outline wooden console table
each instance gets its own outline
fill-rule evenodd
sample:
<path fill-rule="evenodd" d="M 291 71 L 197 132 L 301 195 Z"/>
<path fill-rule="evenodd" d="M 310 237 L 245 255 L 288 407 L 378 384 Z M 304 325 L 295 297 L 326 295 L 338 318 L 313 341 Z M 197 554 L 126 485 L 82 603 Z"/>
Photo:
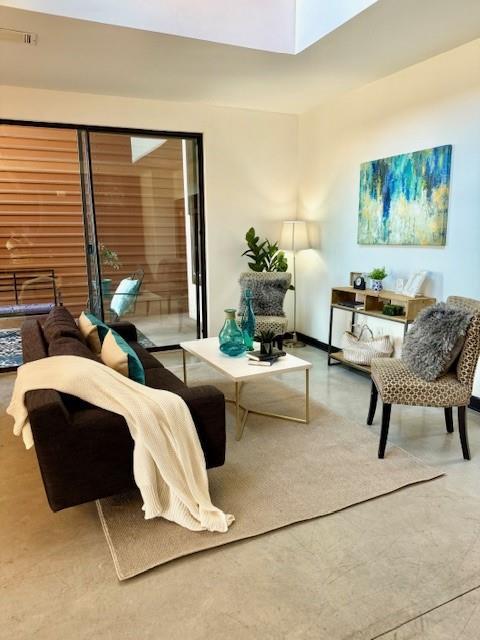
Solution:
<path fill-rule="evenodd" d="M 357 315 L 362 315 L 377 318 L 402 324 L 404 328 L 404 335 L 408 332 L 408 327 L 415 319 L 421 310 L 436 303 L 436 298 L 421 296 L 413 298 L 393 291 L 383 290 L 379 292 L 370 289 L 362 290 L 357 290 L 350 286 L 332 288 L 331 297 L 328 346 L 328 365 L 337 364 L 343 364 L 362 371 L 370 373 L 370 367 L 356 364 L 345 360 L 342 350 L 334 351 L 332 345 L 333 318 L 335 309 L 352 312 L 351 325 L 353 331 Z M 403 307 L 404 311 L 403 315 L 395 316 L 384 315 L 382 311 L 383 305 L 389 303 L 395 304 Z"/>

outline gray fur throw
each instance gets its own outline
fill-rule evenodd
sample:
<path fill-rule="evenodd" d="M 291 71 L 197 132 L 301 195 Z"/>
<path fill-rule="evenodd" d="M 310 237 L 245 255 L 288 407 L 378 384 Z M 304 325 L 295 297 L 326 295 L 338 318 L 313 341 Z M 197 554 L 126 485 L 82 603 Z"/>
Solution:
<path fill-rule="evenodd" d="M 262 316 L 285 316 L 283 308 L 284 299 L 291 282 L 291 274 L 286 272 L 251 272 L 244 272 L 240 275 L 239 282 L 241 286 L 241 296 L 239 306 L 239 314 L 242 314 L 245 306 L 244 297 L 244 293 L 245 289 L 251 289 L 253 296 L 252 304 L 255 315 Z"/>
<path fill-rule="evenodd" d="M 418 376 L 428 381 L 434 381 L 451 368 L 461 351 L 464 343 L 467 330 L 473 314 L 456 306 L 438 303 L 423 310 L 417 317 L 412 327 L 405 337 L 402 353 L 402 358 L 409 370 Z"/>

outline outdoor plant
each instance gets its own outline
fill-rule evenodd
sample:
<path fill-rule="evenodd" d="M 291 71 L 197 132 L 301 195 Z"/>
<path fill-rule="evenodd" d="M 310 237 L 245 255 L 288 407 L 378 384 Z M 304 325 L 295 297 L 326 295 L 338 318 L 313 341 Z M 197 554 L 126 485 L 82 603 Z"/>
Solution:
<path fill-rule="evenodd" d="M 284 252 L 278 249 L 278 242 L 272 243 L 267 239 L 260 242 L 260 238 L 256 234 L 255 230 L 252 226 L 247 232 L 245 238 L 248 246 L 247 250 L 243 252 L 242 256 L 247 256 L 251 261 L 247 264 L 251 270 L 257 272 L 287 272 L 288 264 Z"/>
<path fill-rule="evenodd" d="M 99 246 L 99 251 L 102 265 L 109 267 L 116 271 L 118 271 L 121 265 L 121 262 L 118 256 L 117 252 L 107 247 L 105 244 L 101 243 Z"/>
<path fill-rule="evenodd" d="M 367 276 L 373 280 L 376 280 L 381 281 L 387 277 L 388 275 L 384 267 L 380 268 L 374 268 Z"/>

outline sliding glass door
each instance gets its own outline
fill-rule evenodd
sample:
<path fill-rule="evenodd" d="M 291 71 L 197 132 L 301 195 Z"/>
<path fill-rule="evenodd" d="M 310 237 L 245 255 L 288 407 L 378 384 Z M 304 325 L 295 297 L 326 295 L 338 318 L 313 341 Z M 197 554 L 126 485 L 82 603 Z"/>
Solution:
<path fill-rule="evenodd" d="M 192 256 L 191 249 L 192 227 L 191 220 L 198 214 L 186 207 L 189 167 L 187 161 L 188 146 L 196 144 L 191 140 L 125 134 L 92 132 L 89 141 L 97 239 L 99 249 L 103 311 L 105 318 L 126 317 L 132 320 L 148 341 L 157 346 L 179 343 L 182 339 L 194 339 L 197 334 L 196 296 L 189 295 L 196 285 L 191 276 Z"/>
<path fill-rule="evenodd" d="M 205 269 L 201 182 L 201 136 L 92 128 L 36 126 L 6 123 L 0 127 L 0 234 L 4 241 L 0 251 L 0 302 L 14 302 L 16 293 L 8 284 L 3 290 L 1 276 L 28 268 L 43 268 L 53 280 L 57 296 L 77 316 L 86 306 L 109 321 L 121 319 L 135 323 L 144 345 L 153 349 L 177 345 L 180 341 L 202 336 L 206 318 L 202 274 Z M 34 302 L 46 301 L 50 293 L 38 286 L 21 290 L 23 299 Z"/>

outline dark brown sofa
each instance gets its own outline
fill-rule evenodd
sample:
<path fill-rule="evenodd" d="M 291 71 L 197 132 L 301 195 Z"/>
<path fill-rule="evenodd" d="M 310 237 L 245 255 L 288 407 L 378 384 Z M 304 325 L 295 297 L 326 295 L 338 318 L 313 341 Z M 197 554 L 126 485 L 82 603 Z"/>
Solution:
<path fill-rule="evenodd" d="M 54 511 L 129 490 L 135 487 L 133 476 L 133 441 L 123 417 L 87 403 L 75 397 L 47 389 L 27 392 L 26 402 L 41 474 L 50 507 Z M 223 394 L 213 386 L 188 387 L 148 352 L 138 344 L 135 326 L 126 321 L 111 325 L 133 348 L 143 363 L 147 386 L 173 392 L 181 396 L 190 409 L 204 454 L 208 468 L 223 465 L 225 457 L 225 402 Z M 26 319 L 22 327 L 23 356 L 25 362 L 60 354 L 94 357 L 80 335 L 69 329 L 68 311 L 60 306 L 47 317 Z M 47 332 L 43 328 L 46 322 L 50 326 Z M 56 319 L 52 324 L 52 315 L 56 313 Z"/>

